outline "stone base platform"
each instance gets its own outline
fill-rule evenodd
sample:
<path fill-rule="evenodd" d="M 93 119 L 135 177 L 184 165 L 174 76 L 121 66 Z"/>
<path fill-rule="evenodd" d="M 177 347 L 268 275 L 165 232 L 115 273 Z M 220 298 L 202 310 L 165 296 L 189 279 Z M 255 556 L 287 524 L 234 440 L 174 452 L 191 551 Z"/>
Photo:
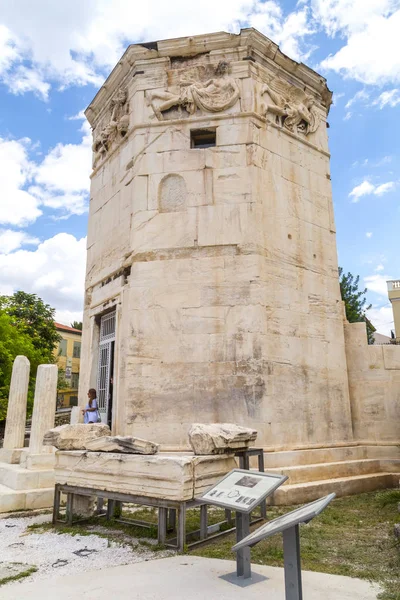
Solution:
<path fill-rule="evenodd" d="M 10 462 L 0 462 L 0 514 L 17 510 L 25 510 L 52 507 L 54 498 L 54 453 L 38 454 L 30 454 L 26 448 L 14 451 L 9 457 L 2 455 L 5 459 L 9 458 Z M 18 454 L 18 464 L 12 462 Z"/>
<path fill-rule="evenodd" d="M 400 474 L 400 446 L 392 445 L 385 446 L 371 445 L 354 445 L 341 447 L 273 452 L 264 453 L 265 471 L 285 474 L 289 478 L 285 484 L 276 491 L 271 501 L 277 505 L 289 505 L 309 502 L 334 491 L 338 497 L 399 486 Z M 257 467 L 253 462 L 252 467 Z"/>
<path fill-rule="evenodd" d="M 55 474 L 55 483 L 103 490 L 166 500 L 184 502 L 189 501 L 202 494 L 236 466 L 234 455 L 195 456 L 191 453 L 159 453 L 155 455 L 141 455 L 79 451 L 58 451 L 56 455 Z"/>
<path fill-rule="evenodd" d="M 195 456 L 191 453 L 163 452 L 153 456 L 127 455 L 78 451 L 69 452 L 57 451 L 56 456 L 56 483 L 87 487 L 169 500 L 188 501 L 201 494 L 232 469 L 238 466 L 233 455 Z M 354 445 L 339 447 L 264 453 L 265 471 L 286 474 L 290 479 L 267 501 L 279 505 L 288 505 L 306 503 L 334 491 L 338 497 L 399 486 L 400 476 L 400 446 Z M 256 469 L 256 464 L 252 461 L 252 467 Z"/>

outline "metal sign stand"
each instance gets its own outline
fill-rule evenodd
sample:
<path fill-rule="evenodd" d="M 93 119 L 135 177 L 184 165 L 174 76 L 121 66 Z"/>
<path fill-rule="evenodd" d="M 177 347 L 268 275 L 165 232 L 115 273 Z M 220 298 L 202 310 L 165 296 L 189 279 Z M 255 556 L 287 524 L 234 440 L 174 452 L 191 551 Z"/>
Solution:
<path fill-rule="evenodd" d="M 285 586 L 285 592 L 286 600 L 303 600 L 302 587 L 300 551 L 300 541 L 299 526 L 298 524 L 288 529 L 283 531 L 284 568 Z"/>
<path fill-rule="evenodd" d="M 245 547 L 237 552 L 236 561 L 236 571 L 237 577 L 242 577 L 245 579 L 251 578 L 251 568 L 250 547 Z M 250 534 L 250 514 L 236 511 L 236 541 L 239 542 Z"/>
<path fill-rule="evenodd" d="M 262 450 L 256 449 L 251 449 L 246 453 L 241 453 L 241 464 L 248 468 L 234 469 L 200 497 L 196 500 L 205 505 L 209 504 L 223 507 L 228 512 L 235 511 L 236 523 L 236 543 L 238 544 L 250 534 L 251 513 L 257 506 L 261 506 L 261 515 L 264 515 L 266 498 L 274 493 L 277 488 L 287 480 L 287 476 L 275 473 L 267 473 L 263 471 L 249 471 L 249 455 L 259 455 L 259 467 L 263 469 Z M 222 579 L 243 587 L 262 581 L 266 578 L 258 574 L 251 574 L 251 568 L 250 547 L 245 545 L 237 551 L 236 562 L 236 573 L 221 576 Z"/>
<path fill-rule="evenodd" d="M 336 494 L 332 493 L 327 496 L 296 509 L 265 524 L 239 541 L 239 533 L 233 550 L 237 553 L 237 574 L 242 575 L 244 579 L 251 576 L 250 553 L 250 548 L 259 542 L 279 533 L 283 534 L 284 565 L 285 595 L 286 600 L 303 600 L 302 590 L 299 524 L 307 523 L 322 512 L 334 498 Z M 238 530 L 243 535 L 243 520 L 240 529 L 238 521 Z M 249 554 L 243 554 L 246 549 Z"/>

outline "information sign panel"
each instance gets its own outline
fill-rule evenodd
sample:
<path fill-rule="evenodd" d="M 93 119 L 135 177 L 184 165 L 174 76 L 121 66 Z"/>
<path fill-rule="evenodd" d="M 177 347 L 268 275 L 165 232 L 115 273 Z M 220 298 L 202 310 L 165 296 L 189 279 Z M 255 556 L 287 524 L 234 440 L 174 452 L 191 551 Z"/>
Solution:
<path fill-rule="evenodd" d="M 232 549 L 236 551 L 240 550 L 248 546 L 252 546 L 265 539 L 273 535 L 284 531 L 301 523 L 306 523 L 322 512 L 331 501 L 335 498 L 335 494 L 334 493 L 294 510 L 267 523 L 238 542 Z"/>
<path fill-rule="evenodd" d="M 199 501 L 237 511 L 249 513 L 288 479 L 285 475 L 252 471 L 241 469 L 234 469 L 201 497 L 196 499 Z"/>

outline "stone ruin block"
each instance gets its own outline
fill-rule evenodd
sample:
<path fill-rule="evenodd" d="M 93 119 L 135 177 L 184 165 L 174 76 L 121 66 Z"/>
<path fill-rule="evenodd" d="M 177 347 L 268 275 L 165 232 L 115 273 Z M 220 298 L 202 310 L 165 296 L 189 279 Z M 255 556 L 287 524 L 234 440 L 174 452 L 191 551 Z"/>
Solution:
<path fill-rule="evenodd" d="M 108 436 L 111 434 L 110 428 L 106 425 L 101 423 L 95 423 L 91 424 L 62 425 L 49 430 L 45 435 L 43 441 L 44 445 L 53 446 L 60 450 L 82 450 L 86 449 L 86 444 L 90 441 L 103 437 Z"/>
<path fill-rule="evenodd" d="M 109 452 L 113 452 L 135 454 L 152 455 L 157 453 L 159 449 L 159 445 L 153 442 L 129 436 L 106 436 L 93 439 L 86 443 L 86 449 L 90 451 Z"/>
<path fill-rule="evenodd" d="M 254 442 L 257 436 L 257 431 L 253 429 L 244 427 L 235 424 L 225 423 L 220 424 L 193 424 L 189 432 L 189 439 L 191 447 L 196 455 L 208 455 L 228 453 L 249 448 L 250 442 Z"/>

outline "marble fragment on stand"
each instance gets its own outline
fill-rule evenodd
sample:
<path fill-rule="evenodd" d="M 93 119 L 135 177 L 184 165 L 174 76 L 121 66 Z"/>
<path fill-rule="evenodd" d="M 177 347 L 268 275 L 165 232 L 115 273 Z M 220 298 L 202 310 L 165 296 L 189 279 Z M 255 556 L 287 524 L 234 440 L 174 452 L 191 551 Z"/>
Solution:
<path fill-rule="evenodd" d="M 86 443 L 86 449 L 90 451 L 109 452 L 115 452 L 135 454 L 153 455 L 157 453 L 159 449 L 159 445 L 153 442 L 139 438 L 135 438 L 130 436 L 106 436 L 97 438 Z"/>
<path fill-rule="evenodd" d="M 162 452 L 149 456 L 136 454 L 110 453 L 79 451 L 57 451 L 56 456 L 55 478 L 56 483 L 149 497 L 163 500 L 188 501 L 200 496 L 229 472 L 237 466 L 233 455 L 226 454 L 214 456 L 195 456 L 191 453 L 166 453 Z"/>
<path fill-rule="evenodd" d="M 111 432 L 109 426 L 102 423 L 95 423 L 91 424 L 86 424 L 62 425 L 49 430 L 45 435 L 43 441 L 44 445 L 53 446 L 60 450 L 82 450 L 86 449 L 86 445 L 89 441 L 106 436 L 109 436 Z"/>
<path fill-rule="evenodd" d="M 250 443 L 256 439 L 257 435 L 256 430 L 229 423 L 217 423 L 213 424 L 193 424 L 189 431 L 189 439 L 191 447 L 196 455 L 204 455 L 221 454 L 248 448 Z"/>

